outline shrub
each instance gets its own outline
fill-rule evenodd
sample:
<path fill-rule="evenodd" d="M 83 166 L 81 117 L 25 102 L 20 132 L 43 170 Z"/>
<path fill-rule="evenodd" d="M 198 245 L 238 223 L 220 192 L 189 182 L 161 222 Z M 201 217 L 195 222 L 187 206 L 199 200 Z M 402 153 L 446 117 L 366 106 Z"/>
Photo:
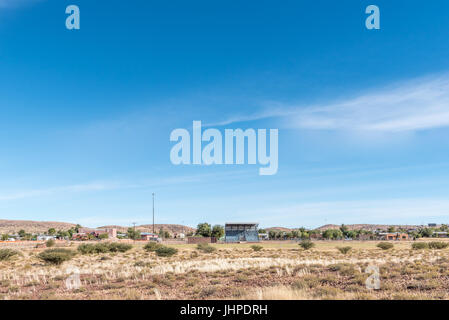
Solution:
<path fill-rule="evenodd" d="M 145 251 L 153 252 L 155 251 L 162 246 L 161 244 L 154 242 L 149 242 L 143 247 Z"/>
<path fill-rule="evenodd" d="M 77 250 L 83 254 L 88 254 L 95 253 L 95 246 L 92 244 L 82 244 L 78 246 Z"/>
<path fill-rule="evenodd" d="M 10 249 L 0 249 L 0 261 L 4 261 L 8 260 L 12 257 L 21 254 L 18 251 Z"/>
<path fill-rule="evenodd" d="M 338 250 L 343 254 L 347 254 L 352 248 L 353 247 L 347 246 L 343 247 L 337 247 Z"/>
<path fill-rule="evenodd" d="M 300 246 L 305 250 L 311 249 L 311 248 L 315 246 L 315 245 L 312 241 L 308 240 L 303 240 L 299 243 L 299 247 Z"/>
<path fill-rule="evenodd" d="M 165 257 L 169 257 L 172 256 L 178 252 L 179 251 L 175 248 L 165 246 L 161 245 L 155 252 L 156 252 L 157 256 Z"/>
<path fill-rule="evenodd" d="M 252 245 L 251 247 L 254 251 L 258 252 L 256 251 L 260 251 L 264 248 L 262 246 L 258 245 Z"/>
<path fill-rule="evenodd" d="M 125 252 L 130 250 L 133 246 L 130 244 L 114 242 L 108 244 L 109 252 Z"/>
<path fill-rule="evenodd" d="M 433 242 L 429 242 L 428 245 L 430 249 L 444 249 L 448 247 L 449 245 L 449 243 L 445 242 L 431 241 Z"/>
<path fill-rule="evenodd" d="M 83 254 L 87 254 L 115 252 L 125 252 L 131 249 L 133 245 L 123 243 L 119 243 L 115 242 L 113 243 L 108 243 L 86 244 L 82 244 L 78 246 L 78 251 L 82 253 Z"/>
<path fill-rule="evenodd" d="M 58 265 L 62 264 L 64 261 L 68 261 L 74 257 L 76 253 L 72 250 L 58 248 L 56 249 L 48 249 L 40 253 L 38 256 L 40 259 L 48 263 Z"/>
<path fill-rule="evenodd" d="M 425 242 L 414 242 L 416 243 L 412 243 L 412 248 L 415 250 L 428 249 L 429 247 L 429 245 Z"/>
<path fill-rule="evenodd" d="M 377 244 L 377 247 L 383 250 L 387 250 L 392 248 L 395 246 L 392 243 L 388 242 L 382 242 Z"/>
<path fill-rule="evenodd" d="M 55 241 L 52 239 L 50 239 L 46 241 L 46 247 L 53 247 L 55 245 Z"/>
<path fill-rule="evenodd" d="M 201 243 L 197 245 L 197 250 L 199 250 L 205 253 L 211 253 L 215 251 L 216 249 L 215 247 L 211 246 L 207 243 Z"/>

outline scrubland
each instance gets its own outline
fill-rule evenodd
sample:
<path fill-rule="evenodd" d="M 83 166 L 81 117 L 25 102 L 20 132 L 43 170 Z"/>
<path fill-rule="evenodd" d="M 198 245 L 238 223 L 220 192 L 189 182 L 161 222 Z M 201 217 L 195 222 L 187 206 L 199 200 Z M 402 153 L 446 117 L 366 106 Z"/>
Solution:
<path fill-rule="evenodd" d="M 375 241 L 359 242 L 317 241 L 312 249 L 304 250 L 296 243 L 260 243 L 261 248 L 252 248 L 250 244 L 214 244 L 211 250 L 185 244 L 168 246 L 174 248 L 172 256 L 158 256 L 157 251 L 144 249 L 145 243 L 137 242 L 127 251 L 81 253 L 77 248 L 80 243 L 73 242 L 56 245 L 73 252 L 66 261 L 53 264 L 43 260 L 41 254 L 46 248 L 14 248 L 15 254 L 4 252 L 4 260 L 1 254 L 4 248 L 0 247 L 0 299 L 240 299 L 449 299 L 449 248 L 431 249 L 412 249 L 412 242 L 395 242 L 392 249 L 381 250 Z M 366 280 L 373 274 L 365 272 L 369 265 L 379 268 L 380 289 L 367 289 Z M 350 246 L 348 250 L 337 249 Z"/>

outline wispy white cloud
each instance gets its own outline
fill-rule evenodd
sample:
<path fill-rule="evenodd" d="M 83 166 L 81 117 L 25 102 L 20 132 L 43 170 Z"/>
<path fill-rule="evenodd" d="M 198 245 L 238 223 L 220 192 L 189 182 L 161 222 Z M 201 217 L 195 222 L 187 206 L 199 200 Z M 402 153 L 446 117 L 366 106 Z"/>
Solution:
<path fill-rule="evenodd" d="M 279 103 L 267 110 L 250 115 L 231 118 L 220 123 L 224 125 L 244 121 L 252 121 L 270 118 L 283 118 L 289 127 L 320 130 L 362 130 L 390 132 L 395 131 L 414 131 L 449 126 L 449 74 L 443 74 L 426 77 L 384 87 L 367 93 L 356 95 L 350 98 L 337 101 L 332 101 L 314 105 L 291 105 Z"/>
<path fill-rule="evenodd" d="M 219 172 L 191 175 L 175 176 L 128 182 L 129 181 L 114 181 L 92 182 L 81 184 L 77 184 L 44 188 L 30 189 L 4 193 L 0 193 L 0 201 L 8 201 L 19 200 L 27 198 L 49 196 L 67 193 L 73 193 L 117 190 L 134 189 L 140 189 L 164 186 L 175 186 L 180 184 L 205 183 L 208 181 L 222 181 L 253 174 L 251 171 L 240 170 L 236 170 L 232 172 Z"/>
<path fill-rule="evenodd" d="M 345 101 L 309 107 L 298 110 L 298 114 L 290 121 L 293 125 L 301 128 L 318 129 L 347 129 L 385 131 L 414 131 L 449 126 L 449 78 L 448 75 L 417 80 L 401 84 L 394 88 L 389 88 L 356 97 Z"/>
<path fill-rule="evenodd" d="M 117 183 L 98 183 L 97 182 L 93 183 L 79 184 L 73 185 L 63 186 L 47 188 L 27 190 L 4 194 L 0 194 L 0 201 L 16 200 L 33 197 L 45 196 L 54 194 L 58 193 L 73 192 L 98 191 L 116 189 L 121 186 Z"/>

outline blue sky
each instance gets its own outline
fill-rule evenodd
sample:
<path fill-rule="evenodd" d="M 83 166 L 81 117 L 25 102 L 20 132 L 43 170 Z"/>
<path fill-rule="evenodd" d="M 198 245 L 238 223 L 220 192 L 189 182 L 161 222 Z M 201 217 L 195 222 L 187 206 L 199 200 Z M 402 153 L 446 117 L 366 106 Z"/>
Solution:
<path fill-rule="evenodd" d="M 445 1 L 244 1 L 112 1 L 0 0 L 0 218 L 76 222 L 88 226 L 111 224 L 151 223 L 151 193 L 156 192 L 156 222 L 194 225 L 203 221 L 222 224 L 227 221 L 258 221 L 262 226 L 315 227 L 327 223 L 408 223 L 449 222 L 449 41 L 449 3 Z M 191 128 L 194 119 L 218 128 L 279 128 L 279 170 L 275 176 L 258 176 L 258 165 L 210 166 L 174 166 L 170 161 L 170 132 L 176 128 Z M 381 30 L 366 30 L 365 25 L 365 7 L 371 4 L 379 5 L 381 13 Z M 65 7 L 71 4 L 79 5 L 81 13 L 81 30 L 65 29 Z"/>

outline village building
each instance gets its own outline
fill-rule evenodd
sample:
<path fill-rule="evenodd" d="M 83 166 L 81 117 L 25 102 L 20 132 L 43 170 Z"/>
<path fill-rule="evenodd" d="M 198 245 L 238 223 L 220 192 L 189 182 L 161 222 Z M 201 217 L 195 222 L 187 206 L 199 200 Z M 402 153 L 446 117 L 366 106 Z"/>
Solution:
<path fill-rule="evenodd" d="M 234 242 L 234 243 L 239 242 L 259 242 L 258 229 L 258 223 L 253 223 L 249 222 L 247 223 L 225 223 L 225 242 L 229 243 Z"/>
<path fill-rule="evenodd" d="M 406 233 L 401 233 L 398 232 L 394 233 L 379 233 L 378 235 L 380 238 L 380 240 L 390 240 L 394 241 L 398 240 L 409 240 L 409 235 Z"/>
<path fill-rule="evenodd" d="M 157 234 L 153 233 L 145 233 L 145 232 L 140 234 L 141 236 L 141 240 L 150 241 L 160 241 L 159 236 Z"/>
<path fill-rule="evenodd" d="M 75 239 L 88 238 L 90 234 L 91 235 L 95 237 L 99 237 L 103 234 L 107 234 L 109 239 L 110 238 L 117 238 L 117 229 L 115 228 L 105 228 L 101 229 L 85 228 L 79 228 L 79 232 L 71 236 Z"/>

